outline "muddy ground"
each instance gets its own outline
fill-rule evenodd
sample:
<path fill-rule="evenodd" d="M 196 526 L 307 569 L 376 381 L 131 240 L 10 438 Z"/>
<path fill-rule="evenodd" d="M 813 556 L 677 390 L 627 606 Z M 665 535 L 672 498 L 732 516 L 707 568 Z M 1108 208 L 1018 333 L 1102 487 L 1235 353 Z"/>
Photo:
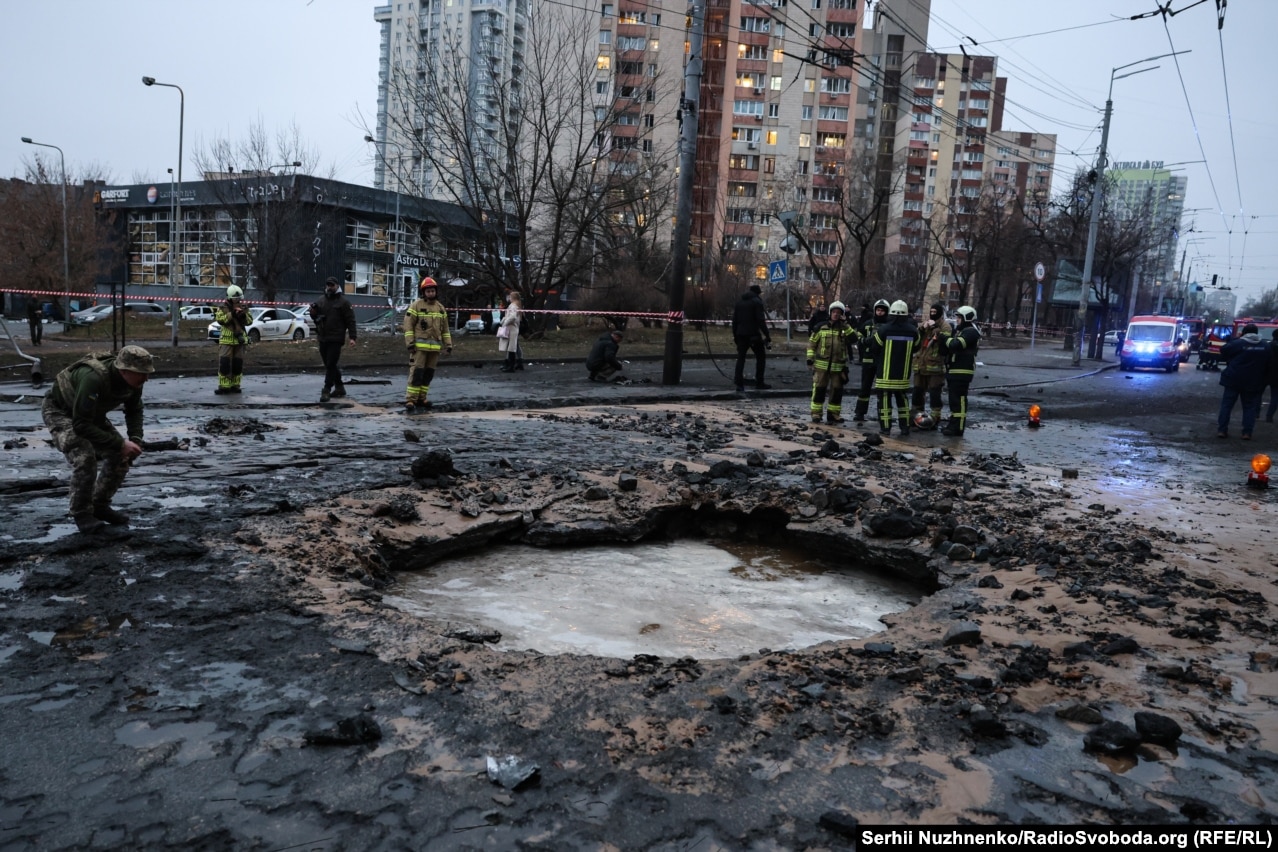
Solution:
<path fill-rule="evenodd" d="M 8 494 L 0 576 L 0 713 L 7 739 L 0 777 L 0 849 L 140 848 L 477 849 L 819 849 L 849 847 L 852 824 L 1171 823 L 1268 822 L 1278 813 L 1278 687 L 1272 555 L 1249 545 L 1272 534 L 1272 505 L 1237 489 L 1211 497 L 1228 521 L 1208 521 L 1191 484 L 1172 500 L 1149 501 L 1138 480 L 1104 481 L 1107 459 L 1080 460 L 1078 476 L 956 441 L 905 442 L 806 422 L 800 400 L 438 414 L 414 421 L 364 406 L 225 417 L 163 413 L 148 439 L 192 439 L 190 450 L 148 454 L 117 501 L 138 518 L 129 537 L 81 537 L 65 523 L 64 463 L 34 429 L 21 451 L 29 473 Z M 737 659 L 605 658 L 508 651 L 484 624 L 434 623 L 388 605 L 399 571 L 425 571 L 452 554 L 512 541 L 550 547 L 687 536 L 792 544 L 913 581 L 930 594 L 867 641 L 760 650 Z"/>

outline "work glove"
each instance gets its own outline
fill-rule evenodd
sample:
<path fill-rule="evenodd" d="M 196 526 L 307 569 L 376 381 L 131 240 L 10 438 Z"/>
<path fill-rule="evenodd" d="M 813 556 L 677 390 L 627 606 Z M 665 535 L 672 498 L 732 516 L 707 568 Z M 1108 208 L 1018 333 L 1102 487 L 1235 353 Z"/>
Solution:
<path fill-rule="evenodd" d="M 809 367 L 813 367 L 815 362 L 811 359 L 807 359 L 805 364 Z"/>

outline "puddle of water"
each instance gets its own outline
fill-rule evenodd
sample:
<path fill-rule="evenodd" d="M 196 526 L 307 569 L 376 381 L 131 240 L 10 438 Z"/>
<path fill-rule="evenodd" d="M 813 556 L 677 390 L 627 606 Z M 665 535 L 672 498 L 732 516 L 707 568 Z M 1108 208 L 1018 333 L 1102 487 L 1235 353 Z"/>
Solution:
<path fill-rule="evenodd" d="M 170 744 L 180 744 L 171 759 L 179 766 L 185 766 L 195 761 L 209 759 L 217 756 L 218 743 L 230 737 L 230 732 L 218 732 L 215 724 L 210 722 L 176 723 L 152 728 L 146 721 L 128 723 L 115 731 L 115 742 L 138 749 L 147 750 Z"/>
<path fill-rule="evenodd" d="M 0 591 L 15 591 L 21 588 L 22 583 L 25 578 L 25 571 L 16 571 L 0 572 Z"/>
<path fill-rule="evenodd" d="M 918 590 L 811 559 L 799 552 L 688 540 L 668 543 L 552 550 L 522 546 L 502 547 L 439 564 L 425 572 L 402 576 L 398 597 L 386 599 L 401 609 L 463 628 L 495 629 L 503 633 L 498 648 L 538 650 L 543 653 L 587 653 L 627 658 L 640 653 L 662 656 L 728 657 L 770 648 L 801 648 L 827 641 L 862 638 L 882 630 L 880 616 L 908 608 L 920 598 Z"/>
<path fill-rule="evenodd" d="M 161 497 L 155 498 L 155 502 L 162 508 L 201 508 L 209 504 L 209 496 L 183 495 L 185 496 Z"/>

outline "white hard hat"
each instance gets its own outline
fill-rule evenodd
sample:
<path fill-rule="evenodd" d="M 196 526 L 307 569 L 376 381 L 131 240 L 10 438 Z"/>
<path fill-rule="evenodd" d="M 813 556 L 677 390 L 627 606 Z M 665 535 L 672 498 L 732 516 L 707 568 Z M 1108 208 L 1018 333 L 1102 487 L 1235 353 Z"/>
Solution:
<path fill-rule="evenodd" d="M 897 300 L 892 303 L 889 309 L 889 315 L 894 316 L 908 316 L 909 312 L 907 303 L 902 300 Z"/>
<path fill-rule="evenodd" d="M 835 301 L 830 304 L 829 309 L 830 313 L 836 310 L 846 313 L 846 308 L 844 304 L 840 301 Z"/>

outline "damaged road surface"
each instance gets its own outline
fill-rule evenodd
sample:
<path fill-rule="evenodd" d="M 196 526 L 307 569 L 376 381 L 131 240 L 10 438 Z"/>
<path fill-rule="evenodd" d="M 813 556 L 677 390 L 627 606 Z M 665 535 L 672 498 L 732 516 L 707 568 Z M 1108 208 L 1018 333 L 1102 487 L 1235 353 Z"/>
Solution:
<path fill-rule="evenodd" d="M 214 421 L 197 409 L 159 411 L 147 437 L 175 444 L 141 458 L 116 501 L 135 518 L 128 537 L 79 536 L 66 518 L 65 465 L 38 428 L 10 452 L 0 582 L 0 704 L 6 743 L 0 781 L 0 847 L 13 850 L 103 848 L 511 849 L 827 848 L 845 846 L 856 823 L 1258 823 L 1278 812 L 1278 686 L 1271 548 L 1272 502 L 1213 485 L 1214 513 L 1201 511 L 1194 482 L 1155 499 L 1137 472 L 1099 490 L 1104 471 L 1081 465 L 1075 480 L 994 429 L 959 443 L 928 434 L 888 441 L 850 429 L 808 425 L 805 399 L 722 403 L 399 416 L 374 407 L 260 410 Z M 729 659 L 589 656 L 503 648 L 500 632 L 391 605 L 405 571 L 426 576 L 448 558 L 507 544 L 560 548 L 708 537 L 791 548 L 912 584 L 920 601 L 864 640 L 761 649 Z"/>

